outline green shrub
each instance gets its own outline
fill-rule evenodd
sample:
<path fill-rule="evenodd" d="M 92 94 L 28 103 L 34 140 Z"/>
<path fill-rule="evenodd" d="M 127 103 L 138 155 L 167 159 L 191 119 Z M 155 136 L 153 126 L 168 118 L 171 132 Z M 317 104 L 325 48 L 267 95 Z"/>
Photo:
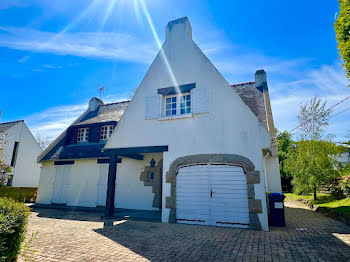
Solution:
<path fill-rule="evenodd" d="M 337 182 L 332 183 L 328 188 L 331 194 L 334 198 L 339 200 L 345 198 L 343 191 L 340 184 L 336 181 Z"/>
<path fill-rule="evenodd" d="M 350 181 L 348 177 L 346 178 L 340 182 L 340 186 L 342 191 L 346 198 L 350 198 Z"/>
<path fill-rule="evenodd" d="M 24 204 L 16 202 L 13 200 L 5 198 L 0 198 L 0 261 L 7 261 L 11 262 L 16 260 L 16 258 L 20 252 L 21 245 L 25 237 L 25 233 L 29 214 L 29 208 L 24 205 Z"/>

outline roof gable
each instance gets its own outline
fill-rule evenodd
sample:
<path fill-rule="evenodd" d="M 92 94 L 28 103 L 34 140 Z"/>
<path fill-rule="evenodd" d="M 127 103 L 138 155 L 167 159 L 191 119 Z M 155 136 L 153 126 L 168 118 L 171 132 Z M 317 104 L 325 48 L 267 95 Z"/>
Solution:
<path fill-rule="evenodd" d="M 3 132 L 14 126 L 20 122 L 23 122 L 23 120 L 17 120 L 19 121 L 15 121 L 0 123 L 0 132 Z"/>

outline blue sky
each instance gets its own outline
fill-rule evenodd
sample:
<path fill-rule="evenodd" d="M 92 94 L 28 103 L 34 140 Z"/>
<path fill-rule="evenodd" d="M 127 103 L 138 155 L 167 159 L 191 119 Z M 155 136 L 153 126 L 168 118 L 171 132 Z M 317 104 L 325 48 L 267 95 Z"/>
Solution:
<path fill-rule="evenodd" d="M 107 103 L 127 98 L 139 84 L 157 52 L 157 46 L 140 0 L 62 0 L 58 1 L 34 0 L 0 0 L 0 109 L 2 113 L 1 122 L 24 119 L 35 135 L 55 137 L 67 127 L 85 108 L 89 99 L 98 95 L 97 86 L 102 85 L 106 88 L 102 98 Z M 165 27 L 168 21 L 185 16 L 189 17 L 192 27 L 194 40 L 229 82 L 234 83 L 253 81 L 255 70 L 263 68 L 267 73 L 275 123 L 278 130 L 289 130 L 297 125 L 297 116 L 300 103 L 315 96 L 326 99 L 329 107 L 350 94 L 349 84 L 338 57 L 333 25 L 338 9 L 338 0 L 304 1 L 253 1 L 157 0 L 144 0 L 160 39 L 164 40 Z M 336 141 L 344 140 L 350 128 L 350 99 L 334 109 L 327 132 L 336 135 Z"/>

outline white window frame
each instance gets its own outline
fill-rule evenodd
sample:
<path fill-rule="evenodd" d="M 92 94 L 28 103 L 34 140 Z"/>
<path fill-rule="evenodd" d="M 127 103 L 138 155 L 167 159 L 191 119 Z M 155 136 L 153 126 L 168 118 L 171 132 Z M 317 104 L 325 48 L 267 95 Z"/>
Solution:
<path fill-rule="evenodd" d="M 114 126 L 112 125 L 104 125 L 106 126 L 101 126 L 100 135 L 100 139 L 101 141 L 105 141 L 108 140 L 114 129 Z"/>
<path fill-rule="evenodd" d="M 79 143 L 88 141 L 89 135 L 89 128 L 79 128 L 77 134 L 77 142 Z"/>
<path fill-rule="evenodd" d="M 189 91 L 188 93 L 176 94 L 174 95 L 164 96 L 164 105 L 163 116 L 166 117 L 171 117 L 180 116 L 191 115 L 192 113 L 193 108 L 192 110 L 193 105 L 192 100 L 192 95 Z M 172 97 L 176 97 L 176 114 L 171 114 L 167 115 L 167 111 L 171 110 L 172 112 L 172 109 L 167 109 L 167 99 L 170 98 L 174 98 Z M 185 113 L 181 113 L 181 100 L 183 96 L 190 96 L 190 105 L 188 106 L 185 104 Z M 190 112 L 186 112 L 187 107 L 188 108 Z M 186 103 L 186 99 L 185 102 Z"/>

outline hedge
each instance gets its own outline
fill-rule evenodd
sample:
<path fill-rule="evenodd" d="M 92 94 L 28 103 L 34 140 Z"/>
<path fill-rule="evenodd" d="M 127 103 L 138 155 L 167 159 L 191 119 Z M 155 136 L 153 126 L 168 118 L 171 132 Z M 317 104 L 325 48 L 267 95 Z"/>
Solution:
<path fill-rule="evenodd" d="M 22 202 L 35 202 L 35 197 L 36 199 L 35 193 L 37 189 L 38 188 L 32 187 L 15 187 L 1 186 L 0 189 L 0 197 L 3 197 L 10 198 L 17 201 Z"/>
<path fill-rule="evenodd" d="M 20 252 L 21 245 L 25 237 L 25 233 L 29 214 L 29 208 L 22 203 L 15 202 L 14 200 L 6 198 L 0 198 L 0 262 L 10 262 L 15 261 L 17 257 Z"/>

